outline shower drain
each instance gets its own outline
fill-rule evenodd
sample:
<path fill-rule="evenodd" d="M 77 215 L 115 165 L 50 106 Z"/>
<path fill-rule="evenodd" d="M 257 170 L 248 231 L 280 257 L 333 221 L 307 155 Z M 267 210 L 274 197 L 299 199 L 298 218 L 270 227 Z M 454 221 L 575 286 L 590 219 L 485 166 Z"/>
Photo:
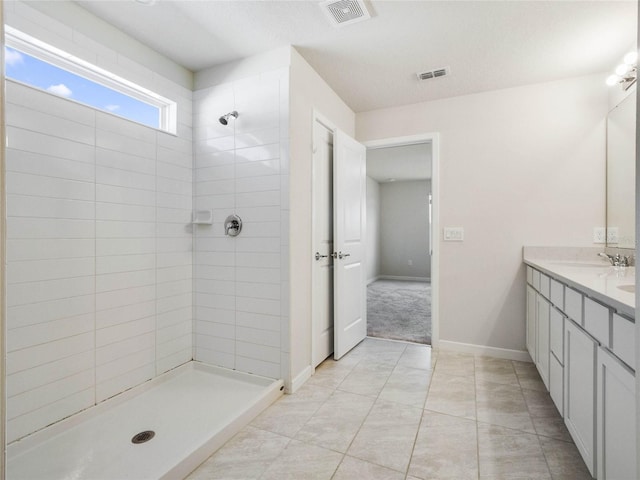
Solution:
<path fill-rule="evenodd" d="M 155 436 L 155 432 L 150 430 L 146 431 L 144 431 L 137 434 L 132 437 L 131 442 L 135 444 L 139 444 L 144 443 L 150 440 Z"/>

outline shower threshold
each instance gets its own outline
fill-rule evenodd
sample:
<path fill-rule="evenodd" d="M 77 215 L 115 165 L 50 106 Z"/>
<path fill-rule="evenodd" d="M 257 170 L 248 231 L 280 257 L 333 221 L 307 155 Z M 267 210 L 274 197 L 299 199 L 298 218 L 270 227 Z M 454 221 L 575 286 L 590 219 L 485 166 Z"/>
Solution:
<path fill-rule="evenodd" d="M 11 444 L 7 448 L 7 480 L 66 479 L 105 479 L 180 479 L 187 475 L 281 395 L 282 381 L 239 372 L 192 361 L 152 380 Z M 142 433 L 146 441 L 132 444 L 132 439 Z"/>

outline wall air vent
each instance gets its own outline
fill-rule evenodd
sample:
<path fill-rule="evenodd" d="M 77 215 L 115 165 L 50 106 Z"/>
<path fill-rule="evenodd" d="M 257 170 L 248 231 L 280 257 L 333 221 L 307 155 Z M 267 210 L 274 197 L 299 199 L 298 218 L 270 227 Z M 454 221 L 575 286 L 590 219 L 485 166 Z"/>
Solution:
<path fill-rule="evenodd" d="M 329 0 L 319 4 L 321 8 L 325 13 L 333 26 L 341 27 L 369 19 L 371 18 L 371 16 L 362 0 Z"/>
<path fill-rule="evenodd" d="M 417 73 L 418 80 L 428 80 L 442 77 L 450 75 L 450 67 L 444 67 L 436 69 Z"/>

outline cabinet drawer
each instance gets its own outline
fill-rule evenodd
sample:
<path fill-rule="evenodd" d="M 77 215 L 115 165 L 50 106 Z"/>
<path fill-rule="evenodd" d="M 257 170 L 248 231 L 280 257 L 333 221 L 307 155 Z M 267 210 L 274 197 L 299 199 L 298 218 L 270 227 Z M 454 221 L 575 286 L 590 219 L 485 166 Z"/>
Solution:
<path fill-rule="evenodd" d="M 575 322 L 581 325 L 582 324 L 583 302 L 583 296 L 578 292 L 568 287 L 565 287 L 565 299 L 564 297 L 565 306 L 564 311 L 568 317 L 572 319 Z"/>
<path fill-rule="evenodd" d="M 563 415 L 564 390 L 563 373 L 563 367 L 553 353 L 550 356 L 550 394 L 553 401 L 561 416 Z"/>
<path fill-rule="evenodd" d="M 539 291 L 545 298 L 549 299 L 550 297 L 550 278 L 544 274 L 540 273 L 540 287 Z"/>
<path fill-rule="evenodd" d="M 604 346 L 609 347 L 610 337 L 610 325 L 611 311 L 607 307 L 596 302 L 588 298 L 584 298 L 584 327 L 586 331 L 600 342 Z"/>
<path fill-rule="evenodd" d="M 533 268 L 529 266 L 527 266 L 526 269 L 526 278 L 527 283 L 532 285 L 533 283 Z"/>
<path fill-rule="evenodd" d="M 633 321 L 614 313 L 613 316 L 613 325 L 612 329 L 613 333 L 612 344 L 612 350 L 615 355 L 632 368 L 635 366 L 635 325 Z"/>
<path fill-rule="evenodd" d="M 534 288 L 538 291 L 540 291 L 540 272 L 536 270 L 533 270 L 532 277 L 532 284 Z"/>
<path fill-rule="evenodd" d="M 550 279 L 550 299 L 553 305 L 560 309 L 564 311 L 564 285 L 556 280 Z"/>
<path fill-rule="evenodd" d="M 559 311 L 554 308 L 550 308 L 550 350 L 561 364 L 564 364 L 563 356 L 564 348 L 564 317 Z"/>

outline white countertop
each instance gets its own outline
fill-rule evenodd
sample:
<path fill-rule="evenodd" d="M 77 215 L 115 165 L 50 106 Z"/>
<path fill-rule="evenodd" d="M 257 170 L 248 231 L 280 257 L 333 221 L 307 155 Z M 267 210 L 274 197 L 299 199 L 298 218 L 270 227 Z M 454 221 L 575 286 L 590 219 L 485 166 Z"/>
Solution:
<path fill-rule="evenodd" d="M 623 290 L 617 287 L 635 285 L 635 267 L 614 267 L 605 262 L 595 261 L 574 261 L 531 259 L 525 258 L 524 262 L 531 266 L 600 302 L 608 305 L 624 315 L 634 318 L 635 314 L 635 293 Z"/>

